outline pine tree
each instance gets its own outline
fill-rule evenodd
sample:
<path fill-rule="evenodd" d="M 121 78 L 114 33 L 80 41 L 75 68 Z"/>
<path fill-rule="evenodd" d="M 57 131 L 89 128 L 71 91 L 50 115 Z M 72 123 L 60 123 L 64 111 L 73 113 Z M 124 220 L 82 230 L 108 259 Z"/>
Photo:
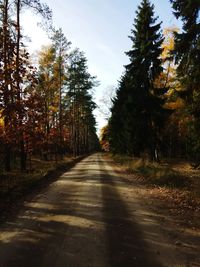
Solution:
<path fill-rule="evenodd" d="M 54 30 L 53 32 L 53 36 L 51 37 L 52 43 L 52 48 L 54 49 L 56 58 L 55 59 L 55 71 L 54 80 L 56 81 L 56 85 L 58 93 L 59 101 L 59 111 L 58 118 L 59 138 L 59 143 L 60 151 L 62 154 L 63 146 L 63 106 L 63 100 L 63 94 L 64 86 L 66 78 L 66 66 L 68 58 L 69 57 L 68 52 L 70 48 L 71 42 L 68 41 L 64 35 L 61 28 L 58 30 Z"/>
<path fill-rule="evenodd" d="M 98 140 L 95 127 L 96 122 L 92 113 L 96 106 L 92 99 L 90 91 L 96 84 L 95 81 L 95 77 L 91 76 L 88 70 L 87 64 L 87 60 L 83 52 L 80 52 L 77 48 L 71 55 L 69 64 L 68 68 L 67 85 L 68 90 L 67 95 L 70 101 L 69 106 L 70 110 L 69 119 L 70 132 L 71 140 L 71 149 L 74 155 L 75 156 L 91 151 L 96 147 Z"/>
<path fill-rule="evenodd" d="M 55 73 L 56 55 L 55 50 L 51 45 L 47 47 L 43 47 L 39 54 L 38 82 L 37 91 L 41 98 L 42 104 L 41 106 L 42 110 L 42 120 L 40 120 L 40 130 L 42 134 L 41 143 L 41 151 L 43 156 L 47 161 L 48 155 L 51 156 L 51 151 L 50 147 L 54 145 L 55 149 L 54 150 L 54 154 L 57 153 L 57 143 L 54 142 L 55 138 L 55 130 L 57 126 L 57 120 L 59 109 L 59 96 L 58 87 L 56 81 L 57 81 Z"/>

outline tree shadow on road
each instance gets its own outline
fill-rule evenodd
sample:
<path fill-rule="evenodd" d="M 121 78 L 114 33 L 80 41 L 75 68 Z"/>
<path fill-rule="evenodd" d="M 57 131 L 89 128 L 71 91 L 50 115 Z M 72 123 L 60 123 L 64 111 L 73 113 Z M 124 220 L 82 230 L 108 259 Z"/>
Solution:
<path fill-rule="evenodd" d="M 159 267 L 164 266 L 156 261 L 156 251 L 151 251 L 144 240 L 143 234 L 136 222 L 134 222 L 129 213 L 128 209 L 126 205 L 122 199 L 117 189 L 113 178 L 106 169 L 102 161 L 101 165 L 101 173 L 102 193 L 104 204 L 103 213 L 104 211 L 104 219 L 106 223 L 107 244 L 108 248 L 109 264 L 112 267 L 123 267 L 121 266 L 130 267 L 136 266 L 141 267 Z"/>

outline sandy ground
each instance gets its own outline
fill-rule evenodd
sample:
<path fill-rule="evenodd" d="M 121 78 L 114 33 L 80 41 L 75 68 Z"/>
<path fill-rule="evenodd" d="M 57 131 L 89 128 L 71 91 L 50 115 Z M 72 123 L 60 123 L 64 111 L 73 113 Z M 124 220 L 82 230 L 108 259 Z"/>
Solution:
<path fill-rule="evenodd" d="M 9 220 L 0 227 L 0 267 L 38 267 L 42 266 L 69 267 L 130 267 L 134 266 L 143 267 L 193 267 L 200 266 L 200 262 L 198 258 L 200 245 L 200 236 L 196 236 L 195 242 L 190 243 L 189 247 L 180 240 L 180 236 L 186 234 L 183 230 L 179 231 L 166 215 L 160 215 L 156 209 L 150 209 L 150 204 L 143 202 L 144 190 L 139 185 L 127 182 L 123 173 L 116 172 L 112 165 L 99 154 L 95 154 L 78 163 L 71 171 L 65 173 L 56 181 L 25 203 L 15 219 Z"/>

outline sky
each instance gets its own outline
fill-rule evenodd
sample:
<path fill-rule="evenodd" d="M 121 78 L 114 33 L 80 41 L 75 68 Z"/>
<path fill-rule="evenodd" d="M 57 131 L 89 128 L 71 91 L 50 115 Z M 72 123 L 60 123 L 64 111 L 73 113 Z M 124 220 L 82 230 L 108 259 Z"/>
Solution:
<path fill-rule="evenodd" d="M 101 85 L 97 89 L 94 97 L 97 104 L 100 105 L 100 99 L 107 94 L 109 95 L 109 88 L 113 86 L 117 87 L 118 82 L 124 70 L 123 66 L 128 63 L 128 57 L 123 53 L 131 49 L 131 42 L 128 36 L 133 27 L 135 12 L 141 0 L 48 0 L 44 0 L 53 11 L 53 23 L 56 28 L 62 28 L 63 32 L 68 40 L 72 42 L 72 48 L 77 47 L 84 51 L 88 61 L 89 70 L 91 74 L 96 76 Z M 49 43 L 48 37 L 42 29 L 37 26 L 39 18 L 26 11 L 23 15 L 22 24 L 24 29 L 24 33 L 30 37 L 32 41 L 28 45 L 31 51 L 39 50 L 41 46 Z M 151 1 L 155 6 L 155 16 L 159 16 L 158 22 L 163 21 L 162 27 L 164 28 L 175 25 L 180 25 L 172 13 L 171 5 L 169 0 L 153 0 Z M 104 126 L 106 123 L 104 116 L 98 109 L 95 113 L 97 121 L 97 125 L 98 129 Z"/>

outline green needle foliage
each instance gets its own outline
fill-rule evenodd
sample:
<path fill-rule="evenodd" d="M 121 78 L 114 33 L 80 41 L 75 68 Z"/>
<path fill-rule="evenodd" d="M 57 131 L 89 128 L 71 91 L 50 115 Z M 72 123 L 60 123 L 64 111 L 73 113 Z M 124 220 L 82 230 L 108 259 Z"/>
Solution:
<path fill-rule="evenodd" d="M 153 159 L 157 158 L 157 151 L 159 144 L 159 131 L 163 124 L 167 115 L 166 111 L 163 107 L 164 101 L 163 96 L 166 91 L 166 88 L 159 88 L 155 85 L 155 81 L 159 76 L 162 71 L 162 65 L 161 56 L 162 50 L 161 45 L 163 41 L 162 33 L 160 29 L 161 23 L 156 23 L 157 19 L 154 16 L 154 7 L 148 0 L 143 0 L 137 11 L 133 30 L 131 31 L 132 49 L 126 53 L 130 59 L 130 64 L 126 66 L 126 71 L 119 85 L 116 97 L 113 102 L 112 115 L 110 122 L 111 142 L 111 146 L 114 152 L 132 154 L 130 155 L 140 156 L 140 154 L 145 152 Z"/>
<path fill-rule="evenodd" d="M 194 93 L 195 92 L 199 91 L 200 87 L 200 67 L 199 69 L 200 61 L 200 18 L 199 14 L 200 10 L 200 0 L 171 0 L 174 11 L 176 18 L 181 19 L 183 23 L 183 32 L 175 34 L 175 50 L 174 52 L 176 61 L 178 64 L 178 70 L 177 68 L 178 75 L 181 80 L 183 87 L 185 90 L 185 96 L 188 101 L 193 101 Z"/>
<path fill-rule="evenodd" d="M 51 20 L 51 11 L 47 5 L 39 0 L 0 0 L 0 116 L 0 142 L 2 145 L 0 148 L 0 163 L 6 171 L 10 171 L 14 166 L 18 167 L 18 163 L 20 158 L 20 168 L 24 171 L 32 168 L 32 157 L 39 157 L 45 160 L 55 160 L 56 162 L 67 154 L 73 153 L 76 156 L 96 150 L 98 145 L 98 139 L 96 133 L 96 123 L 93 112 L 96 107 L 92 99 L 92 93 L 91 91 L 96 84 L 93 77 L 88 73 L 87 60 L 81 52 L 77 50 L 73 53 L 70 48 L 71 44 L 66 38 L 61 29 L 57 30 L 52 26 L 48 28 L 51 41 L 51 43 L 48 47 L 44 47 L 39 54 L 37 67 L 31 64 L 30 56 L 23 43 L 24 37 L 22 33 L 21 17 L 23 9 L 29 9 L 42 17 L 47 27 Z"/>
<path fill-rule="evenodd" d="M 69 126 L 71 139 L 70 142 L 70 148 L 74 156 L 75 156 L 93 151 L 98 148 L 98 138 L 96 134 L 96 130 L 95 126 L 96 124 L 93 112 L 96 106 L 92 99 L 91 92 L 92 88 L 96 85 L 95 77 L 91 76 L 88 71 L 87 60 L 83 52 L 81 52 L 77 49 L 71 53 L 68 69 L 68 72 L 66 81 L 67 89 L 67 95 L 66 95 L 69 100 L 69 106 L 68 104 L 69 112 Z"/>
<path fill-rule="evenodd" d="M 178 63 L 177 74 L 178 78 L 181 82 L 182 90 L 180 94 L 184 100 L 186 104 L 186 111 L 191 118 L 189 125 L 190 132 L 189 139 L 190 151 L 198 162 L 200 159 L 200 142 L 199 138 L 200 126 L 200 0 L 171 0 L 172 6 L 174 10 L 174 14 L 177 18 L 182 20 L 183 26 L 183 32 L 175 34 L 175 47 L 174 54 L 177 65 Z"/>

